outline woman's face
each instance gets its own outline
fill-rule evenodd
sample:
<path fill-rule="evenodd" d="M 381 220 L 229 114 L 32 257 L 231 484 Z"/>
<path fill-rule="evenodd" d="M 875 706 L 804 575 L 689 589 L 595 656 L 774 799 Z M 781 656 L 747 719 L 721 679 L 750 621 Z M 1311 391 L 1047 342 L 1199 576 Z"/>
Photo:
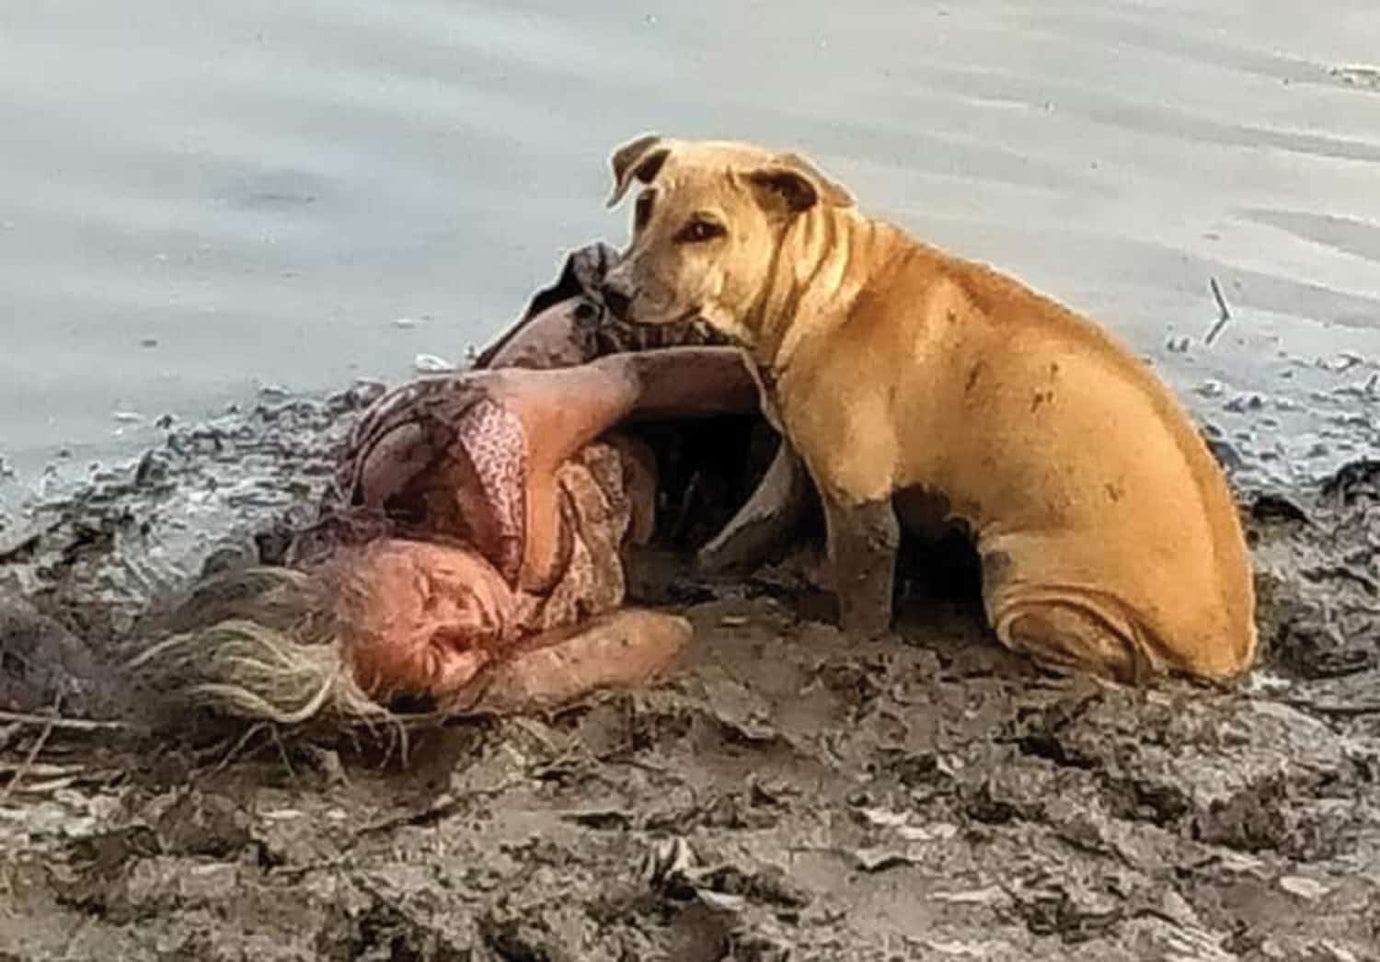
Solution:
<path fill-rule="evenodd" d="M 400 695 L 427 696 L 442 700 L 462 690 L 515 632 L 517 599 L 498 572 L 477 551 L 463 546 L 425 543 L 396 539 L 383 539 L 350 551 L 339 560 L 341 623 L 350 627 L 347 647 L 357 683 L 372 697 L 383 702 Z"/>

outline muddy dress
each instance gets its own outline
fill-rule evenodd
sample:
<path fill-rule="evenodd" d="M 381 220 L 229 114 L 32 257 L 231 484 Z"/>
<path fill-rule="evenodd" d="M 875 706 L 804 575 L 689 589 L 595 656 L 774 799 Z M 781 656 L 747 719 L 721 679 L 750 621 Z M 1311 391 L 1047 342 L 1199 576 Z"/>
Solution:
<path fill-rule="evenodd" d="M 627 328 L 611 320 L 598 299 L 598 283 L 611 258 L 607 247 L 598 244 L 572 255 L 556 285 L 536 296 L 522 320 L 480 356 L 471 372 L 424 378 L 387 392 L 356 423 L 321 505 L 319 522 L 298 536 L 288 559 L 296 566 L 328 565 L 334 579 L 338 620 L 355 680 L 369 697 L 382 702 L 401 695 L 444 699 L 464 690 L 487 667 L 501 663 L 533 642 L 619 610 L 626 596 L 625 547 L 649 540 L 655 528 L 658 489 L 657 460 L 652 447 L 626 432 L 602 431 L 604 411 L 589 397 L 602 391 L 609 376 L 590 360 L 666 346 L 712 345 L 715 337 L 696 325 L 677 330 Z M 537 394 L 541 404 L 515 400 L 499 373 L 505 369 L 549 370 L 557 367 L 589 372 L 559 393 Z M 548 470 L 539 463 L 549 448 L 569 442 L 540 426 L 549 407 L 590 408 L 583 430 L 595 436 Z M 695 401 L 676 413 L 696 410 Z M 533 501 L 545 489 L 547 502 Z"/>

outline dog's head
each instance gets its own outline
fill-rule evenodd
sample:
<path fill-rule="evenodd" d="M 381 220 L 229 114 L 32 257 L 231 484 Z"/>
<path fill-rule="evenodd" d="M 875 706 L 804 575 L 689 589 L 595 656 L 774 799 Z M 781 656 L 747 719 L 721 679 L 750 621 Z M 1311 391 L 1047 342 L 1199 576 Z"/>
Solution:
<path fill-rule="evenodd" d="M 768 283 L 778 249 L 789 223 L 819 205 L 852 206 L 852 196 L 802 158 L 745 144 L 721 142 L 683 142 L 648 134 L 617 149 L 612 157 L 615 187 L 608 206 L 617 205 L 635 180 L 647 186 L 637 198 L 631 242 L 619 264 L 607 274 L 603 290 L 610 308 L 631 323 L 668 324 L 699 317 L 725 333 L 751 341 L 742 321 Z"/>

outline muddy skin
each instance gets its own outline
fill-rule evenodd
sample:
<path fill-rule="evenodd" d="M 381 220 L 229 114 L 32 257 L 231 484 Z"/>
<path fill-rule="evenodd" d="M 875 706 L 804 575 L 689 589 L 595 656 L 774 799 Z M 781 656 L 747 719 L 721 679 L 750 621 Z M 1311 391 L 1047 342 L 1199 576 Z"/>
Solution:
<path fill-rule="evenodd" d="M 1380 471 L 1359 461 L 1320 486 L 1241 490 L 1262 604 L 1262 664 L 1241 690 L 1227 692 L 1170 683 L 1142 693 L 1044 674 L 1001 648 L 982 630 L 973 557 L 903 540 L 902 555 L 928 577 L 901 580 L 897 638 L 855 647 L 830 626 L 807 576 L 822 544 L 725 580 L 695 574 L 687 556 L 715 532 L 666 512 L 649 554 L 630 567 L 632 601 L 667 605 L 694 623 L 697 639 L 673 677 L 649 691 L 606 696 L 550 716 L 458 725 L 414 739 L 406 766 L 366 764 L 349 750 L 256 736 L 199 753 L 166 739 L 121 743 L 112 733 L 52 730 L 30 769 L 0 804 L 0 957 L 31 959 L 799 960 L 1070 959 L 1372 960 L 1380 956 L 1380 600 Z M 160 578 L 186 580 L 211 565 L 283 551 L 283 520 L 310 518 L 334 464 L 333 452 L 370 392 L 361 389 L 326 400 L 291 399 L 175 431 L 141 470 L 115 471 L 6 536 L 0 579 L 98 656 L 126 632 Z M 1 793 L 44 730 L 0 720 Z M 689 483 L 688 452 L 661 479 L 690 491 L 735 490 L 717 518 L 728 520 L 756 480 Z M 765 471 L 773 445 L 737 439 Z M 74 693 L 62 711 L 79 715 L 88 705 Z"/>
<path fill-rule="evenodd" d="M 280 724 L 384 722 L 398 704 L 442 715 L 519 711 L 552 706 L 597 690 L 640 686 L 667 669 L 691 635 L 685 619 L 661 612 L 623 610 L 626 550 L 654 534 L 658 481 L 655 455 L 646 444 L 614 428 L 641 419 L 686 420 L 718 414 L 748 414 L 756 409 L 756 388 L 738 352 L 725 348 L 685 347 L 610 355 L 565 368 L 511 369 L 499 350 L 488 369 L 424 379 L 389 392 L 367 409 L 349 436 L 316 523 L 291 539 L 279 574 L 252 568 L 196 586 L 195 595 L 235 595 L 240 599 L 215 610 L 196 598 L 193 604 L 208 617 L 176 632 L 156 632 L 131 664 L 135 680 L 176 710 Z M 562 327 L 575 306 L 566 300 L 531 319 L 505 349 L 518 351 Z M 288 609 L 270 625 L 260 613 L 267 606 Z"/>
<path fill-rule="evenodd" d="M 555 691 L 581 695 L 576 667 L 603 685 L 637 685 L 664 668 L 690 632 L 684 622 L 662 614 L 614 615 L 624 598 L 623 550 L 650 537 L 655 523 L 656 463 L 649 447 L 608 429 L 636 415 L 674 419 L 753 410 L 754 388 L 735 351 L 685 348 L 639 354 L 621 354 L 557 371 L 489 370 L 421 381 L 394 391 L 369 410 L 353 432 L 320 524 L 292 548 L 296 558 L 328 565 L 337 588 L 340 631 L 358 683 L 375 700 L 386 694 L 432 699 L 441 709 L 489 707 L 484 695 L 476 705 L 468 692 L 472 681 L 508 691 L 529 691 L 537 704 L 552 704 Z M 563 635 L 538 644 L 548 657 L 509 659 L 505 653 L 535 636 L 556 630 Z M 361 548 L 350 548 L 361 518 L 380 520 Z M 621 671 L 592 665 L 591 651 L 617 652 Z M 593 617 L 587 632 L 610 633 L 603 639 L 565 631 Z M 482 673 L 530 673 L 520 678 L 479 678 Z M 556 675 L 530 676 L 545 665 Z M 645 640 L 645 654 L 628 649 Z"/>

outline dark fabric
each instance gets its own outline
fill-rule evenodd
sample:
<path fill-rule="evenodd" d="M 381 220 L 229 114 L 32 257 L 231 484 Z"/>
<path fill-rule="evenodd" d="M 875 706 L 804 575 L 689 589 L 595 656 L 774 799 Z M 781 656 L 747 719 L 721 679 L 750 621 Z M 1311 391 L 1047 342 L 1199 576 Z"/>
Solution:
<path fill-rule="evenodd" d="M 606 312 L 600 292 L 603 278 L 617 259 L 617 253 L 611 246 L 597 241 L 569 254 L 555 283 L 535 294 L 521 318 L 494 342 L 477 356 L 473 366 L 478 369 L 488 368 L 492 364 L 494 356 L 531 320 L 553 306 L 575 297 L 582 297 L 582 307 L 594 328 Z"/>
<path fill-rule="evenodd" d="M 636 325 L 621 320 L 606 308 L 602 295 L 603 278 L 619 259 L 618 253 L 606 243 L 597 242 L 576 250 L 568 256 L 556 282 L 533 297 L 521 319 L 476 357 L 474 368 L 491 367 L 494 358 L 527 323 L 547 310 L 571 298 L 579 298 L 580 303 L 574 307 L 579 337 L 590 339 L 585 355 L 587 361 L 610 354 L 670 347 L 727 345 L 729 340 L 698 319 L 669 325 Z"/>

